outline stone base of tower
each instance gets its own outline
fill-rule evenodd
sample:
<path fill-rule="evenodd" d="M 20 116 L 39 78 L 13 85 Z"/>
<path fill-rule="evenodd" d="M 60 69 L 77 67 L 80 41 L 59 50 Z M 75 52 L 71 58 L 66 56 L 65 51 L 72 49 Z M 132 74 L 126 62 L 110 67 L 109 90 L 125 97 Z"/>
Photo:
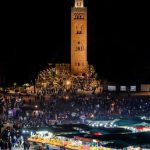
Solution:
<path fill-rule="evenodd" d="M 75 75 L 84 75 L 88 72 L 89 68 L 89 65 L 87 65 L 83 67 L 84 66 L 79 67 L 81 66 L 76 67 L 78 66 L 71 66 L 71 73 Z M 78 64 L 77 63 L 77 65 L 78 65 Z"/>
<path fill-rule="evenodd" d="M 89 69 L 94 67 L 91 65 L 87 65 L 84 67 L 80 66 L 78 67 L 69 65 L 71 64 L 64 63 L 62 64 L 50 64 L 46 67 L 49 68 L 55 68 L 55 73 L 58 75 L 63 73 L 67 73 L 71 75 L 74 75 L 79 76 L 77 75 L 82 76 L 83 75 L 84 76 L 91 70 Z"/>

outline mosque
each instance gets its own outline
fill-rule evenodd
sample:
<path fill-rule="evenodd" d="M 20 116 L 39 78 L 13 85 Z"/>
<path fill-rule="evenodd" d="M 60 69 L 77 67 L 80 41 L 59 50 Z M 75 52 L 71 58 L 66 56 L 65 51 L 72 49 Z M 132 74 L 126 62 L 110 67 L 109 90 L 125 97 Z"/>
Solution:
<path fill-rule="evenodd" d="M 96 80 L 96 73 L 93 66 L 88 64 L 87 55 L 87 7 L 84 6 L 84 0 L 76 0 L 74 1 L 74 5 L 71 9 L 71 49 L 70 47 L 71 53 L 71 63 L 69 64 L 53 64 L 49 63 L 38 75 L 36 81 L 36 85 L 40 87 L 48 87 L 46 86 L 50 85 L 50 81 L 55 80 L 56 83 L 57 81 L 62 79 L 65 80 L 77 80 L 74 78 L 78 78 L 78 80 L 83 80 L 84 77 L 85 78 L 89 80 L 87 81 L 91 80 L 91 82 L 89 83 L 96 85 L 97 81 Z M 80 76 L 82 79 L 79 79 Z M 54 83 L 53 81 L 52 85 Z"/>

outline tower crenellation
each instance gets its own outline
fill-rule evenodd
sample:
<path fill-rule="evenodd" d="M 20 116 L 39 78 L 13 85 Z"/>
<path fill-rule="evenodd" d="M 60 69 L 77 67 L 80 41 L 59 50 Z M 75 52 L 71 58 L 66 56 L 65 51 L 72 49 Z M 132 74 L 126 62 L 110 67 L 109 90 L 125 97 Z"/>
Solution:
<path fill-rule="evenodd" d="M 84 7 L 84 1 L 82 0 L 75 0 L 75 7 L 77 8 L 79 8 L 82 7 L 80 8 Z"/>

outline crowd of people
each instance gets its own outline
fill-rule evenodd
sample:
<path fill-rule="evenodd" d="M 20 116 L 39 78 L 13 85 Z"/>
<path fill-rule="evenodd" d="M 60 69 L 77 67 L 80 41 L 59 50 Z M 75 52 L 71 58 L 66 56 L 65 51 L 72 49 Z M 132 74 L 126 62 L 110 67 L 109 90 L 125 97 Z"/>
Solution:
<path fill-rule="evenodd" d="M 131 96 L 127 94 L 121 94 L 115 93 L 105 92 L 98 94 L 93 93 L 91 94 L 78 93 L 66 92 L 65 95 L 54 94 L 54 93 L 47 98 L 45 96 L 48 94 L 38 94 L 33 100 L 29 95 L 27 100 L 23 97 L 17 96 L 11 96 L 7 95 L 7 96 L 2 95 L 0 99 L 1 121 L 0 119 L 1 125 L 1 132 L 0 145 L 1 147 L 5 146 L 10 147 L 10 144 L 12 147 L 16 146 L 24 146 L 23 144 L 25 141 L 25 137 L 22 137 L 23 133 L 19 132 L 21 128 L 34 127 L 47 127 L 52 124 L 75 123 L 86 123 L 86 120 L 105 120 L 123 118 L 132 118 L 140 116 L 150 116 L 150 110 L 149 112 L 150 105 L 149 100 L 150 102 L 150 97 L 145 96 Z M 10 129 L 5 128 L 9 125 L 13 130 L 11 134 L 9 133 Z"/>
<path fill-rule="evenodd" d="M 131 96 L 125 95 L 127 96 L 118 95 L 110 93 L 103 93 L 98 95 L 96 94 L 89 95 L 79 94 L 70 94 L 66 95 L 63 97 L 59 97 L 55 96 L 51 97 L 53 101 L 49 101 L 49 104 L 44 106 L 44 110 L 48 110 L 48 117 L 49 115 L 52 119 L 65 120 L 80 120 L 81 118 L 90 119 L 101 120 L 106 119 L 127 118 L 132 118 L 140 116 L 149 116 L 150 114 L 149 109 L 150 105 L 149 101 L 150 99 L 149 97 Z M 42 104 L 44 104 L 43 101 Z"/>
<path fill-rule="evenodd" d="M 20 131 L 20 130 L 22 126 L 20 126 L 19 121 L 20 116 L 24 115 L 23 114 L 23 109 L 22 109 L 25 103 L 25 99 L 24 101 L 23 97 L 18 96 L 2 95 L 1 95 L 0 100 L 0 149 L 3 150 L 10 150 L 13 148 L 18 147 L 23 148 L 26 150 L 30 149 L 29 148 L 29 143 L 25 137 L 23 137 Z"/>

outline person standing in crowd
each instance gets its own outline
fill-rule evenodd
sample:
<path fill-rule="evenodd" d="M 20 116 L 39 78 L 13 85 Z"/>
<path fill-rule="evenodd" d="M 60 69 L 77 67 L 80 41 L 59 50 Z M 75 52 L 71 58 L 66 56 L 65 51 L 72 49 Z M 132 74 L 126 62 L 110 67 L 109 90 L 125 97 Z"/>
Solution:
<path fill-rule="evenodd" d="M 0 149 L 3 150 L 4 150 L 4 140 L 3 142 L 2 138 L 0 138 Z"/>
<path fill-rule="evenodd" d="M 24 140 L 24 145 L 23 143 L 24 147 L 24 150 L 29 150 L 30 146 L 30 143 L 26 140 Z"/>
<path fill-rule="evenodd" d="M 9 138 L 7 141 L 7 146 L 8 150 L 11 150 L 12 146 L 11 141 Z"/>

